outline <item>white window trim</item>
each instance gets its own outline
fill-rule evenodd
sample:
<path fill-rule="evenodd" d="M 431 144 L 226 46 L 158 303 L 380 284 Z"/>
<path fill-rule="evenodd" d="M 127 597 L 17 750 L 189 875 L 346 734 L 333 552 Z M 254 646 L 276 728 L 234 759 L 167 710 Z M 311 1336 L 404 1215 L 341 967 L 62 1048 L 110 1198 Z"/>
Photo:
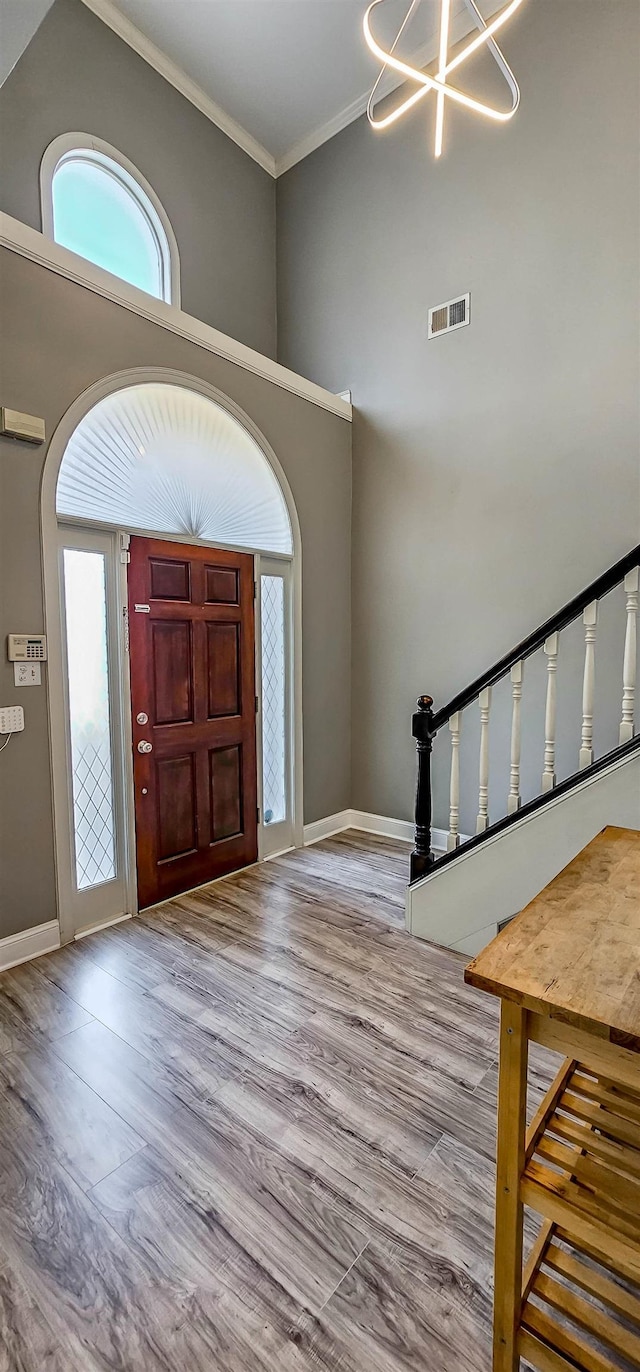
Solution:
<path fill-rule="evenodd" d="M 180 265 L 178 245 L 170 220 L 161 202 L 150 184 L 130 160 L 104 140 L 79 132 L 71 132 L 55 138 L 45 150 L 40 167 L 40 185 L 42 233 L 55 242 L 53 183 L 56 171 L 62 162 L 72 160 L 72 155 L 77 154 L 77 160 L 85 160 L 101 166 L 110 176 L 115 176 L 136 201 L 149 224 L 158 249 L 162 287 L 161 299 L 180 309 Z"/>

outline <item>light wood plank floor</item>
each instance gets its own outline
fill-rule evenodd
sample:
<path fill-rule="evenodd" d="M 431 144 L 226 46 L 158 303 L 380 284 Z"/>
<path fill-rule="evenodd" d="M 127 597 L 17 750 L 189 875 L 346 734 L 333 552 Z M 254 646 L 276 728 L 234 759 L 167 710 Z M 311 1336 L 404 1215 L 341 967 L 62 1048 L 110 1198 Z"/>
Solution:
<path fill-rule="evenodd" d="M 0 1367 L 8 1372 L 156 1372 L 409 1372 L 489 1372 L 497 1038 L 496 1003 L 463 984 L 464 958 L 406 935 L 403 908 L 408 846 L 352 832 L 251 869 L 7 973 L 0 978 Z M 532 1084 L 531 1109 L 546 1086 L 551 1067 L 541 1056 Z"/>

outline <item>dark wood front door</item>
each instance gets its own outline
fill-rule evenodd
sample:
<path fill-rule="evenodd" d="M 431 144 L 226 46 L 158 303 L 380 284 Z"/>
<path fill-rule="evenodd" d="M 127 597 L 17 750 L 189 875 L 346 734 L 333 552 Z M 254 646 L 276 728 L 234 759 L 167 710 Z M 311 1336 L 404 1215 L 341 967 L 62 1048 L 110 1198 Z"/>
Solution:
<path fill-rule="evenodd" d="M 138 896 L 141 909 L 257 860 L 257 814 L 253 558 L 248 555 L 136 537 L 131 539 L 128 583 Z"/>

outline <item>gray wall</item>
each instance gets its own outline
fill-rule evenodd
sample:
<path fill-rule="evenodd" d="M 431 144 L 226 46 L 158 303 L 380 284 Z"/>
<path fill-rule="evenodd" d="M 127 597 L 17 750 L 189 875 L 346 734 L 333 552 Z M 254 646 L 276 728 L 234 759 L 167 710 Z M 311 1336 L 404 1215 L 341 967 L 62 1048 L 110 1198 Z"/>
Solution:
<path fill-rule="evenodd" d="M 431 150 L 433 112 L 424 108 L 380 136 L 361 118 L 278 181 L 279 349 L 282 362 L 334 390 L 351 386 L 356 407 L 353 462 L 353 805 L 390 816 L 410 817 L 414 762 L 409 719 L 415 695 L 426 690 L 443 703 L 634 544 L 640 537 L 638 378 L 638 8 L 636 0 L 535 0 L 510 23 L 503 45 L 522 86 L 522 106 L 512 123 L 500 129 L 463 111 L 447 111 L 446 156 L 436 165 Z M 428 307 L 471 289 L 472 326 L 427 343 Z M 541 768 L 541 707 L 537 701 L 535 734 L 525 736 L 525 782 L 532 789 Z M 462 823 L 470 825 L 477 800 L 477 752 L 464 764 L 470 801 Z M 496 714 L 496 745 L 503 758 L 507 747 L 508 702 Z M 445 753 L 438 778 L 438 818 L 446 815 Z M 621 680 L 621 623 L 609 639 L 616 646 L 611 671 Z M 574 680 L 572 702 L 572 730 L 579 725 L 579 681 Z M 598 672 L 607 671 L 606 653 L 600 653 Z"/>
<path fill-rule="evenodd" d="M 181 259 L 182 309 L 270 357 L 276 353 L 275 272 L 275 185 L 272 178 L 82 4 L 80 0 L 57 0 L 0 92 L 0 209 L 40 230 L 39 165 L 46 147 L 58 135 L 72 131 L 92 134 L 109 142 L 130 159 L 151 184 L 165 208 L 177 238 Z"/>
<path fill-rule="evenodd" d="M 3 404 L 44 417 L 49 438 L 73 399 L 99 378 L 136 366 L 169 367 L 209 381 L 243 407 L 271 443 L 290 482 L 300 521 L 303 551 L 303 672 L 305 819 L 307 823 L 350 805 L 350 623 L 351 425 L 338 417 L 5 250 L 0 250 L 0 295 L 3 321 L 0 358 Z M 14 736 L 0 760 L 2 818 L 0 828 L 0 937 L 55 918 L 50 769 L 45 688 L 15 689 L 12 668 L 0 655 L 0 701 L 4 704 L 20 703 L 25 709 L 25 733 Z M 0 588 L 0 642 L 11 631 L 43 629 L 39 507 L 39 490 L 46 451 L 0 439 Z"/>

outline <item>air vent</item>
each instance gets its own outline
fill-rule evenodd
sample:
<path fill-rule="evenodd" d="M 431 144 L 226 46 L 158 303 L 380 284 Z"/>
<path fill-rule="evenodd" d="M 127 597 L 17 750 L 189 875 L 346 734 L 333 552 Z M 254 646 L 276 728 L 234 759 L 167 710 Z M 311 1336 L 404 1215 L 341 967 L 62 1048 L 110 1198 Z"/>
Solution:
<path fill-rule="evenodd" d="M 428 337 L 432 338 L 465 326 L 470 323 L 470 292 L 462 296 L 438 306 L 429 309 Z"/>

